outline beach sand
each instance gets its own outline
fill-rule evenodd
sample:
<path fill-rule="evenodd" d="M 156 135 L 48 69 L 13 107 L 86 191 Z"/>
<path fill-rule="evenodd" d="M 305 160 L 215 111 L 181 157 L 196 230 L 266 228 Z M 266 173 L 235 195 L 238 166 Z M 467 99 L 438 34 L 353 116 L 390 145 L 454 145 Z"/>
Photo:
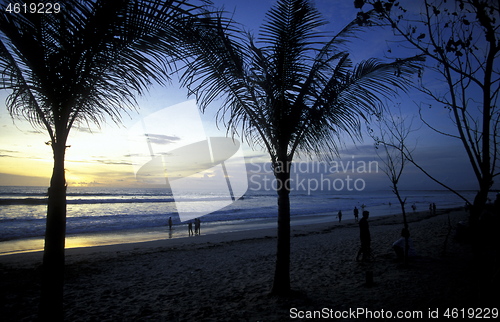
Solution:
<path fill-rule="evenodd" d="M 437 308 L 443 313 L 446 308 L 474 308 L 484 306 L 480 299 L 478 280 L 483 277 L 473 274 L 479 269 L 474 261 L 470 245 L 454 239 L 458 222 L 467 219 L 467 214 L 460 209 L 431 216 L 426 212 L 409 214 L 409 223 L 414 245 L 419 256 L 406 267 L 396 260 L 390 245 L 399 237 L 402 226 L 402 216 L 376 217 L 369 221 L 375 258 L 369 263 L 356 262 L 355 258 L 359 245 L 359 230 L 357 224 L 351 221 L 292 226 L 291 253 L 291 284 L 294 291 L 288 298 L 269 296 L 273 276 L 276 248 L 276 229 L 263 229 L 118 245 L 67 249 L 66 254 L 65 310 L 66 321 L 283 321 L 292 320 L 291 312 L 332 309 L 331 314 L 361 308 L 379 312 L 404 310 L 421 311 L 424 317 Z M 36 318 L 39 290 L 39 269 L 42 253 L 35 252 L 0 256 L 0 314 L 2 321 L 30 321 Z M 367 270 L 373 272 L 373 286 L 365 286 Z M 358 316 L 359 320 L 366 320 L 366 316 Z"/>

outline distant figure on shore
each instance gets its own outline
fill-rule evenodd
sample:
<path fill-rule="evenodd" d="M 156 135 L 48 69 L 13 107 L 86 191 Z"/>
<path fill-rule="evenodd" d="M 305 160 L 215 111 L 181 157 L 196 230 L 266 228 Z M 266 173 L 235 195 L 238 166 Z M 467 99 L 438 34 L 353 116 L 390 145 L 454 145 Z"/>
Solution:
<path fill-rule="evenodd" d="M 340 224 L 342 217 L 342 213 L 340 209 L 337 215 L 339 222 Z"/>
<path fill-rule="evenodd" d="M 191 226 L 193 226 L 191 220 L 188 224 L 188 230 L 189 236 L 194 235 L 193 231 L 193 227 Z"/>
<path fill-rule="evenodd" d="M 358 208 L 355 206 L 354 211 L 353 209 L 354 214 L 355 222 L 358 222 L 359 212 Z"/>
<path fill-rule="evenodd" d="M 432 212 L 434 216 L 436 213 L 436 208 L 437 208 L 435 203 L 432 203 Z"/>
<path fill-rule="evenodd" d="M 173 224 L 172 219 L 170 216 L 168 221 L 169 229 L 172 230 L 172 226 Z"/>
<path fill-rule="evenodd" d="M 394 242 L 392 246 L 396 254 L 398 260 L 400 260 L 404 259 L 405 250 L 406 248 L 406 237 L 408 237 L 408 258 L 417 256 L 416 255 L 416 253 L 413 247 L 413 243 L 410 237 L 409 229 L 403 228 L 401 232 L 401 238 Z"/>
<path fill-rule="evenodd" d="M 363 211 L 362 216 L 363 217 L 359 220 L 360 236 L 361 246 L 357 254 L 356 259 L 359 262 L 359 258 L 362 254 L 362 260 L 365 261 L 369 261 L 370 259 L 371 243 L 371 238 L 370 234 L 368 221 L 369 213 L 368 211 Z"/>
<path fill-rule="evenodd" d="M 200 235 L 201 233 L 201 220 L 199 218 L 195 218 L 195 233 L 196 235 Z"/>
<path fill-rule="evenodd" d="M 429 205 L 429 211 L 432 216 L 433 213 L 433 207 L 431 202 Z"/>
<path fill-rule="evenodd" d="M 411 207 L 414 213 L 416 210 L 416 205 L 415 204 L 416 203 L 412 204 L 412 205 Z"/>

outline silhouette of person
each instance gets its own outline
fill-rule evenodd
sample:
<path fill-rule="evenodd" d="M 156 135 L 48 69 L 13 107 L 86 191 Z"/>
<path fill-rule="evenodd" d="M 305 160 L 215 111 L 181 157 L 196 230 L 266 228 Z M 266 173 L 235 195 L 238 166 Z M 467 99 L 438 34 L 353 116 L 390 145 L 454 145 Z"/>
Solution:
<path fill-rule="evenodd" d="M 338 215 L 337 214 L 339 221 L 340 224 L 342 218 L 342 214 L 341 210 L 339 210 Z"/>
<path fill-rule="evenodd" d="M 191 220 L 188 224 L 188 230 L 189 236 L 194 235 L 192 225 L 193 227 Z"/>
<path fill-rule="evenodd" d="M 172 219 L 170 216 L 168 221 L 169 229 L 172 230 L 172 226 L 173 224 Z"/>
<path fill-rule="evenodd" d="M 437 208 L 435 203 L 432 203 L 433 216 L 434 215 L 436 214 L 436 208 Z"/>
<path fill-rule="evenodd" d="M 195 218 L 195 233 L 196 235 L 200 235 L 201 233 L 201 222 L 199 218 Z"/>
<path fill-rule="evenodd" d="M 408 238 L 408 251 L 407 253 L 408 257 L 412 257 L 416 256 L 416 253 L 413 247 L 413 243 L 410 237 L 409 229 L 403 228 L 401 232 L 401 238 L 394 242 L 392 246 L 399 260 L 404 259 L 404 257 L 406 246 L 406 238 Z"/>
<path fill-rule="evenodd" d="M 416 210 L 416 205 L 414 204 L 413 203 L 411 207 L 413 211 L 414 213 Z"/>
<path fill-rule="evenodd" d="M 359 212 L 358 208 L 356 206 L 353 211 L 354 213 L 355 222 L 358 222 Z"/>
<path fill-rule="evenodd" d="M 371 238 L 370 234 L 368 221 L 369 213 L 368 211 L 363 211 L 362 216 L 362 217 L 359 221 L 360 234 L 360 238 L 361 246 L 356 257 L 356 260 L 359 261 L 359 258 L 362 254 L 362 260 L 367 262 L 370 258 L 371 244 Z"/>

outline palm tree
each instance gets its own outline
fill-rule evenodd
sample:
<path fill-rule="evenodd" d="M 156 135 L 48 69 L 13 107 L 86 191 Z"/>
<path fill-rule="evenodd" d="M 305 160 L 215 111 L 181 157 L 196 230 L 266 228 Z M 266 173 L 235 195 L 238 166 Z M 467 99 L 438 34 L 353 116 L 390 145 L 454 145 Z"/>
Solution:
<path fill-rule="evenodd" d="M 198 36 L 185 53 L 190 53 L 190 63 L 185 69 L 182 76 L 183 82 L 197 98 L 203 110 L 218 97 L 224 97 L 218 113 L 220 120 L 224 121 L 233 134 L 240 130 L 248 140 L 262 145 L 269 153 L 277 181 L 278 209 L 277 254 L 272 293 L 280 295 L 290 292 L 290 172 L 293 158 L 298 151 L 311 155 L 335 154 L 337 150 L 337 138 L 342 131 L 355 138 L 360 138 L 360 120 L 366 118 L 384 98 L 409 85 L 405 77 L 417 70 L 421 57 L 415 57 L 384 64 L 372 58 L 354 65 L 347 52 L 339 49 L 353 32 L 360 28 L 355 20 L 333 37 L 323 37 L 318 29 L 326 23 L 308 0 L 279 0 L 275 6 L 269 10 L 257 40 L 243 32 L 235 25 L 221 22 L 218 29 L 207 30 L 201 26 L 198 30 Z"/>
<path fill-rule="evenodd" d="M 179 36 L 175 28 L 175 21 L 194 12 L 195 7 L 182 0 L 67 0 L 61 3 L 58 12 L 43 14 L 30 14 L 30 1 L 17 1 L 20 5 L 16 13 L 3 10 L 0 15 L 0 88 L 12 91 L 7 100 L 7 107 L 12 116 L 21 116 L 48 132 L 54 160 L 54 165 L 48 193 L 48 204 L 43 262 L 43 275 L 40 312 L 42 320 L 53 321 L 62 319 L 64 256 L 66 219 L 66 187 L 64 163 L 67 138 L 73 125 L 90 122 L 100 123 L 108 119 L 119 123 L 121 113 L 135 106 L 135 95 L 143 93 L 153 83 L 164 84 L 168 79 L 169 66 L 164 57 L 177 51 L 176 41 Z M 10 1 L 1 0 L 1 7 L 5 9 Z"/>

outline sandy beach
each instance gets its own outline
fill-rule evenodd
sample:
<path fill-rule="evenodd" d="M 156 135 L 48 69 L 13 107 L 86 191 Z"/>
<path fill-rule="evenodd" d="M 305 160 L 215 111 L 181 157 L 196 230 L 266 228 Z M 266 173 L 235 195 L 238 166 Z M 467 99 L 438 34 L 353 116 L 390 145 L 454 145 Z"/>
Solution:
<path fill-rule="evenodd" d="M 488 279 L 497 283 L 499 278 L 475 273 L 494 271 L 498 272 L 498 268 L 482 267 L 474 261 L 470 245 L 455 239 L 458 222 L 467 219 L 467 214 L 460 209 L 431 215 L 427 212 L 409 214 L 411 235 L 418 255 L 406 268 L 397 260 L 391 246 L 399 236 L 402 226 L 402 216 L 375 217 L 370 222 L 374 260 L 367 263 L 354 261 L 359 245 L 359 230 L 357 224 L 351 221 L 292 226 L 291 255 L 291 284 L 294 291 L 288 298 L 270 296 L 276 248 L 276 230 L 269 228 L 127 244 L 67 249 L 66 254 L 65 313 L 67 321 L 279 321 L 296 320 L 314 313 L 342 320 L 366 320 L 390 312 L 395 316 L 398 311 L 424 318 L 433 312 L 444 313 L 447 308 L 471 308 L 486 307 L 490 304 L 481 296 L 480 287 Z M 0 301 L 2 321 L 30 321 L 36 319 L 39 290 L 39 268 L 42 252 L 0 256 Z M 373 272 L 373 286 L 365 285 L 367 271 Z M 351 312 L 356 311 L 363 315 L 354 316 Z"/>

